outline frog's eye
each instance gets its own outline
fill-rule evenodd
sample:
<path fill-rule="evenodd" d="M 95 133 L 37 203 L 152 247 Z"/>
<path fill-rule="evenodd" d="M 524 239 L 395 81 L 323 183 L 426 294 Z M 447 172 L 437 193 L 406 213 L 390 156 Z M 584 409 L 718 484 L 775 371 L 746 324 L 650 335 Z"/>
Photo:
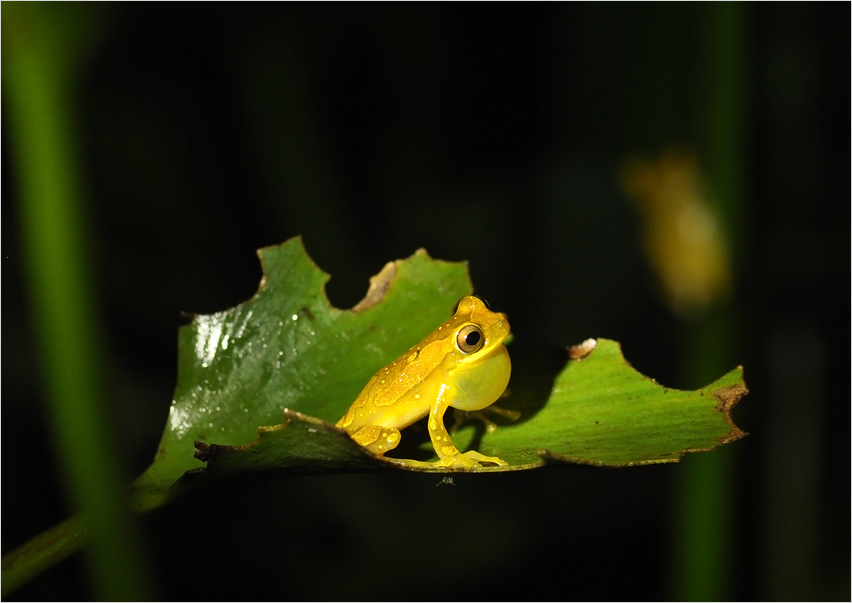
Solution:
<path fill-rule="evenodd" d="M 463 353 L 470 354 L 479 350 L 483 345 L 485 340 L 481 329 L 475 325 L 467 325 L 458 332 L 457 339 L 457 344 L 459 348 Z"/>

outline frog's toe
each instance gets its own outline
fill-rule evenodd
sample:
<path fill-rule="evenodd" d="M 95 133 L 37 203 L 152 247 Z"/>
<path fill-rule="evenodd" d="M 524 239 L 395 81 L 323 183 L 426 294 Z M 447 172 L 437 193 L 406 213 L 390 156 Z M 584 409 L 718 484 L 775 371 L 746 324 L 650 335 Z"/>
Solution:
<path fill-rule="evenodd" d="M 474 466 L 481 466 L 481 463 L 487 463 L 502 466 L 508 466 L 507 462 L 497 457 L 487 456 L 475 451 L 469 451 L 461 455 L 465 458 L 474 462 Z"/>
<path fill-rule="evenodd" d="M 482 464 L 492 464 L 500 466 L 507 466 L 508 463 L 496 457 L 485 456 L 475 451 L 470 451 L 465 453 L 456 455 L 439 460 L 435 464 L 436 466 L 447 467 L 463 467 L 474 468 L 486 466 Z"/>

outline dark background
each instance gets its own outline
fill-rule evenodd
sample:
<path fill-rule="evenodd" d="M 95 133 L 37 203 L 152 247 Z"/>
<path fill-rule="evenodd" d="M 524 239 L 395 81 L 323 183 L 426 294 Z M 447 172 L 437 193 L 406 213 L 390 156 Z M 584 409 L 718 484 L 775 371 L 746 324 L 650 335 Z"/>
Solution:
<path fill-rule="evenodd" d="M 300 234 L 317 265 L 332 275 L 327 294 L 337 307 L 352 307 L 384 263 L 424 247 L 437 259 L 468 260 L 476 291 L 510 317 L 515 336 L 560 346 L 599 336 L 620 340 L 632 366 L 670 387 L 696 388 L 682 362 L 690 326 L 667 307 L 642 250 L 640 217 L 619 186 L 618 167 L 631 155 L 655 156 L 673 145 L 687 145 L 702 158 L 705 114 L 706 5 L 266 5 L 262 6 L 142 4 L 105 6 L 92 21 L 93 49 L 81 73 L 75 106 L 99 315 L 109 355 L 108 370 L 115 433 L 128 479 L 147 468 L 160 438 L 176 377 L 176 333 L 182 311 L 210 313 L 251 298 L 262 274 L 254 250 Z M 730 446 L 735 460 L 731 598 L 849 598 L 849 341 L 844 320 L 849 317 L 849 4 L 751 4 L 744 12 L 744 149 L 742 218 L 732 300 L 737 332 L 726 366 L 744 365 L 750 391 L 734 415 L 751 436 Z M 577 466 L 490 476 L 460 476 L 453 488 L 428 475 L 332 476 L 222 484 L 150 515 L 142 527 L 159 597 L 169 599 L 664 599 L 672 593 L 673 491 L 690 457 L 678 465 L 608 470 Z M 18 230 L 14 150 L 4 127 L 2 175 L 3 327 L 3 553 L 67 517 L 48 432 Z M 89 599 L 84 565 L 78 554 L 14 594 L 25 599 Z M 787 590 L 777 552 L 790 549 L 800 580 Z"/>

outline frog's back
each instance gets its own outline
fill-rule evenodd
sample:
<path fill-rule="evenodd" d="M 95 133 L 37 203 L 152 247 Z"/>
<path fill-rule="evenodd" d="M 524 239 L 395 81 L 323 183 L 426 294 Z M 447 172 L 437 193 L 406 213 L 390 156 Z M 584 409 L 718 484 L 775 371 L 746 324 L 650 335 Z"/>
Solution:
<path fill-rule="evenodd" d="M 399 358 L 376 373 L 364 388 L 343 418 L 336 424 L 349 431 L 365 425 L 379 425 L 401 429 L 420 419 L 426 415 L 440 385 L 441 365 L 446 355 L 445 337 L 437 332 L 432 334 Z"/>

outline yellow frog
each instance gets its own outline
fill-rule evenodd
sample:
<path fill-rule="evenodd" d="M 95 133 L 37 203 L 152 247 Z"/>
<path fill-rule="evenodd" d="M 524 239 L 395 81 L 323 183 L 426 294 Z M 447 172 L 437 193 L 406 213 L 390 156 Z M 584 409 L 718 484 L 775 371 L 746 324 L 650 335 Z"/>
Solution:
<path fill-rule="evenodd" d="M 428 415 L 428 430 L 432 444 L 440 460 L 434 464 L 443 467 L 479 467 L 481 462 L 507 466 L 505 461 L 473 451 L 462 453 L 455 447 L 444 425 L 443 418 L 448 406 L 465 411 L 478 411 L 492 404 L 506 390 L 511 370 L 509 354 L 503 343 L 511 329 L 505 314 L 491 312 L 479 298 L 469 296 L 462 299 L 454 316 L 399 358 L 376 373 L 367 384 L 344 417 L 337 422 L 337 426 L 345 429 L 357 443 L 376 454 L 381 455 L 395 448 L 401 440 L 400 430 Z"/>

